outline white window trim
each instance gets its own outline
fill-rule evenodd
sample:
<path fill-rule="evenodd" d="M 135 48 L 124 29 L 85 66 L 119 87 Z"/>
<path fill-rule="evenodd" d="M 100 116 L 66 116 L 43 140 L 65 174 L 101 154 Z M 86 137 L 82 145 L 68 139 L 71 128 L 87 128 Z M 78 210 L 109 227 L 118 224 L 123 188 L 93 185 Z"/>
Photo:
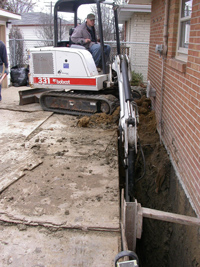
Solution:
<path fill-rule="evenodd" d="M 178 30 L 177 42 L 176 55 L 176 59 L 187 62 L 188 54 L 188 48 L 179 47 L 180 40 L 181 34 L 181 24 L 182 22 L 190 20 L 192 18 L 189 16 L 181 18 L 182 5 L 183 1 L 184 0 L 181 0 L 180 3 L 179 9 L 179 13 Z"/>

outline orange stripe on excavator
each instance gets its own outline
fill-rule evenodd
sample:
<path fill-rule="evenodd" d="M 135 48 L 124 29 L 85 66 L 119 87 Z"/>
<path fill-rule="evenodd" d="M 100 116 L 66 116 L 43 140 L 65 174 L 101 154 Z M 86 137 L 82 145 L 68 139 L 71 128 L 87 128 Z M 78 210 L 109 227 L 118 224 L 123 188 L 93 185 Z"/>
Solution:
<path fill-rule="evenodd" d="M 96 78 L 61 78 L 43 77 L 34 77 L 33 82 L 34 80 L 34 83 L 40 84 L 63 85 L 74 85 L 91 86 L 96 86 Z"/>

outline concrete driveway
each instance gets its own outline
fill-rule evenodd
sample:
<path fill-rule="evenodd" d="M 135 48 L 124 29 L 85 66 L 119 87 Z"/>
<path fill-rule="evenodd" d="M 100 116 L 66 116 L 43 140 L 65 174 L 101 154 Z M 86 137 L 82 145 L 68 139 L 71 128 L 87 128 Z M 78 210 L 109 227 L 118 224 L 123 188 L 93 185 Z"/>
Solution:
<path fill-rule="evenodd" d="M 19 106 L 18 90 L 28 89 L 27 87 L 21 88 L 11 87 L 2 91 L 2 101 L 0 105 L 0 216 L 0 266 L 53 266 L 61 267 L 66 266 L 93 266 L 97 267 L 104 266 L 114 266 L 114 258 L 120 250 L 119 207 L 117 137 L 116 129 L 104 129 L 98 126 L 90 128 L 81 128 L 77 126 L 78 118 L 72 116 L 56 114 L 42 111 L 38 103 L 24 106 Z"/>

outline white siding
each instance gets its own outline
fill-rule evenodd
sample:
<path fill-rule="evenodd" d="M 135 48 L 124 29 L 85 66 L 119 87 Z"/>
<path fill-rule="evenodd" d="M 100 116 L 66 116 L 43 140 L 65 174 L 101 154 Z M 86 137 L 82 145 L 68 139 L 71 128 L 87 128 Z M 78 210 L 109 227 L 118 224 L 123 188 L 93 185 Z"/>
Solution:
<path fill-rule="evenodd" d="M 19 28 L 23 36 L 25 43 L 25 49 L 27 49 L 40 46 L 44 46 L 44 42 L 41 40 L 43 40 L 41 36 L 40 35 L 39 31 L 41 27 L 42 26 L 24 26 L 18 25 L 17 27 Z M 65 40 L 69 40 L 69 28 L 71 28 L 71 26 L 69 25 L 63 38 Z M 53 43 L 52 44 L 53 46 Z"/>
<path fill-rule="evenodd" d="M 151 14 L 149 13 L 140 13 L 138 12 L 133 14 L 131 18 L 127 23 L 126 35 L 127 37 L 127 42 L 140 42 L 149 43 L 150 31 L 150 18 Z M 131 63 L 132 69 L 138 73 L 142 73 L 144 78 L 145 83 L 147 80 L 148 59 L 149 51 L 149 45 L 143 44 L 130 44 L 130 56 Z"/>
<path fill-rule="evenodd" d="M 39 32 L 38 34 L 39 26 L 18 26 L 22 34 L 23 38 L 25 41 L 25 50 L 31 48 L 39 46 L 43 46 L 44 45 L 43 42 L 40 42 L 41 37 L 39 37 Z"/>

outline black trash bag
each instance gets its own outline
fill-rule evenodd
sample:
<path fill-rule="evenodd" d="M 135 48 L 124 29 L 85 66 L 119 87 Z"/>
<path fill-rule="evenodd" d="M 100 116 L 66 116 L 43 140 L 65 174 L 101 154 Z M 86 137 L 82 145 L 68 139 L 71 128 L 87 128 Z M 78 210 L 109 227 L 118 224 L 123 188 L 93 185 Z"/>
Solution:
<path fill-rule="evenodd" d="M 26 86 L 28 83 L 28 72 L 29 72 L 28 68 L 15 66 L 11 68 L 11 81 L 13 86 L 17 87 L 22 86 Z"/>

